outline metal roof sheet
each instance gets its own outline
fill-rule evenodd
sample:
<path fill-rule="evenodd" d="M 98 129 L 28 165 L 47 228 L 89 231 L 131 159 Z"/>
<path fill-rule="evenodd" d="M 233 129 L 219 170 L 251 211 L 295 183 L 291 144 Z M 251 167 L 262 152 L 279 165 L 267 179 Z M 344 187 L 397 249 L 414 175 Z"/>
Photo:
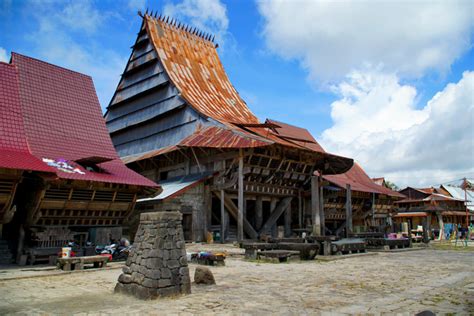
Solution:
<path fill-rule="evenodd" d="M 29 150 L 24 128 L 22 113 L 19 95 L 19 91 L 18 72 L 15 66 L 6 63 L 0 62 L 0 168 L 28 170 L 51 172 L 55 172 L 40 160 L 32 155 Z"/>
<path fill-rule="evenodd" d="M 152 187 L 157 187 L 155 183 L 127 168 L 119 158 L 110 139 L 91 77 L 35 59 L 12 52 L 12 63 L 18 70 L 20 103 L 22 112 L 22 122 L 25 129 L 25 133 L 31 153 L 51 166 L 59 177 L 69 179 L 127 184 Z M 101 157 L 102 161 L 109 161 L 97 164 L 103 172 L 90 171 L 76 165 L 75 161 L 91 157 Z"/>
<path fill-rule="evenodd" d="M 345 189 L 347 184 L 351 184 L 351 190 L 356 191 L 371 193 L 383 194 L 389 196 L 403 198 L 405 196 L 397 192 L 376 184 L 375 184 L 358 163 L 354 163 L 351 169 L 345 173 L 341 174 L 331 175 L 323 175 L 324 179 L 340 187 Z"/>
<path fill-rule="evenodd" d="M 170 179 L 158 182 L 163 190 L 160 194 L 154 197 L 150 198 L 145 198 L 137 200 L 137 202 L 146 202 L 162 200 L 168 199 L 178 195 L 186 191 L 194 186 L 199 183 L 209 178 L 213 175 L 213 172 L 204 172 L 206 173 L 194 174 Z"/>
<path fill-rule="evenodd" d="M 453 198 L 456 198 L 465 201 L 465 193 L 466 195 L 467 201 L 466 205 L 467 207 L 470 211 L 474 211 L 474 191 L 468 190 L 464 191 L 462 188 L 451 186 L 446 185 L 446 186 L 442 185 L 442 188 L 446 190 Z"/>
<path fill-rule="evenodd" d="M 182 97 L 193 107 L 201 113 L 218 121 L 225 124 L 232 123 L 259 123 L 257 118 L 249 109 L 231 83 L 219 59 L 214 43 L 199 36 L 186 31 L 182 28 L 145 14 L 144 20 L 148 33 L 158 54 L 159 58 L 171 80 L 180 92 Z"/>

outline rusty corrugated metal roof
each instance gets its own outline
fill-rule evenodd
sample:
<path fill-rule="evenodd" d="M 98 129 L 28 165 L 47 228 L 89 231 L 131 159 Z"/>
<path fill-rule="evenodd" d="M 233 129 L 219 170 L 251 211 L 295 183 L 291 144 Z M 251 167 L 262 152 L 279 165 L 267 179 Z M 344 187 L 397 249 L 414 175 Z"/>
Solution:
<path fill-rule="evenodd" d="M 345 189 L 347 184 L 351 184 L 351 190 L 356 191 L 371 193 L 383 194 L 394 197 L 402 198 L 406 197 L 400 193 L 378 185 L 373 182 L 358 163 L 354 163 L 351 169 L 345 173 L 341 174 L 331 175 L 323 175 L 324 179 L 340 187 L 341 188 Z"/>
<path fill-rule="evenodd" d="M 181 141 L 179 145 L 181 147 L 196 147 L 219 148 L 252 148 L 266 146 L 273 144 L 274 143 L 266 139 L 232 129 L 227 129 L 214 126 L 212 126 L 198 131 Z"/>
<path fill-rule="evenodd" d="M 219 59 L 214 43 L 179 27 L 145 14 L 144 20 L 148 34 L 166 71 L 173 83 L 180 92 L 181 96 L 194 108 L 201 113 L 218 121 L 225 124 L 234 123 L 259 123 L 257 118 L 250 110 L 232 85 Z"/>

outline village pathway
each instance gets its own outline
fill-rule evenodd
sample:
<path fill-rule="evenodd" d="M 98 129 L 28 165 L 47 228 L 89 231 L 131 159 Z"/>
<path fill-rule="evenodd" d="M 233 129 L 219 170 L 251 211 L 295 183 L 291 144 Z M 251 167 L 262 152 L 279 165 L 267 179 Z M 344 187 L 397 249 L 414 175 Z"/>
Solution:
<path fill-rule="evenodd" d="M 474 252 L 435 250 L 425 250 L 395 253 L 383 253 L 373 256 L 363 256 L 328 262 L 296 262 L 280 264 L 250 262 L 234 256 L 227 259 L 226 267 L 211 267 L 217 282 L 217 286 L 192 286 L 192 295 L 148 301 L 140 301 L 130 297 L 113 294 L 113 289 L 121 270 L 117 269 L 0 281 L 0 314 L 105 314 L 172 314 L 177 315 L 206 314 L 260 314 L 370 314 L 393 313 L 410 315 L 425 310 L 441 313 L 468 314 L 474 310 Z M 190 264 L 191 277 L 196 265 Z"/>

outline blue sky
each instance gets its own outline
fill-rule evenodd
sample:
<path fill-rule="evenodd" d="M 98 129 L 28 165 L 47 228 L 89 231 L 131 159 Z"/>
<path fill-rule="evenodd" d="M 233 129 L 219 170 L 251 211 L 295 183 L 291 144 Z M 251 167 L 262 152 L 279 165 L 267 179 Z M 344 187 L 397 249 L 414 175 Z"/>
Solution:
<path fill-rule="evenodd" d="M 122 1 L 13 1 L 3 0 L 0 5 L 0 58 L 7 59 L 12 50 L 93 76 L 103 110 L 107 106 L 129 55 L 141 22 L 136 10 L 147 8 L 174 15 L 180 20 L 212 32 L 217 35 L 221 60 L 233 84 L 260 119 L 271 118 L 308 128 L 328 151 L 356 158 L 371 176 L 383 176 L 400 185 L 428 185 L 441 183 L 464 176 L 474 177 L 473 86 L 473 37 L 472 4 L 467 1 L 437 2 L 355 2 L 343 1 L 330 5 L 315 1 L 233 1 L 205 0 L 149 1 L 140 0 Z"/>

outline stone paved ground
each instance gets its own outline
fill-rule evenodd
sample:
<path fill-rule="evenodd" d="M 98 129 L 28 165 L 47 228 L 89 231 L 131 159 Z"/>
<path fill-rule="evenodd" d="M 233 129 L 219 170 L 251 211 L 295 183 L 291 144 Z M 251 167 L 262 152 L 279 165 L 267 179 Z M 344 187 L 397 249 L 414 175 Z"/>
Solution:
<path fill-rule="evenodd" d="M 0 281 L 0 314 L 118 314 L 207 314 L 211 313 L 226 314 L 368 314 L 413 314 L 426 309 L 441 313 L 474 314 L 474 252 L 428 250 L 397 253 L 382 253 L 375 256 L 365 256 L 330 262 L 295 262 L 287 264 L 279 264 L 248 262 L 236 257 L 228 258 L 226 267 L 211 267 L 217 282 L 216 286 L 192 286 L 192 294 L 179 298 L 171 298 L 144 302 L 125 296 L 112 294 L 115 283 L 121 271 L 117 269 L 32 278 Z M 191 277 L 196 266 L 190 265 Z"/>

